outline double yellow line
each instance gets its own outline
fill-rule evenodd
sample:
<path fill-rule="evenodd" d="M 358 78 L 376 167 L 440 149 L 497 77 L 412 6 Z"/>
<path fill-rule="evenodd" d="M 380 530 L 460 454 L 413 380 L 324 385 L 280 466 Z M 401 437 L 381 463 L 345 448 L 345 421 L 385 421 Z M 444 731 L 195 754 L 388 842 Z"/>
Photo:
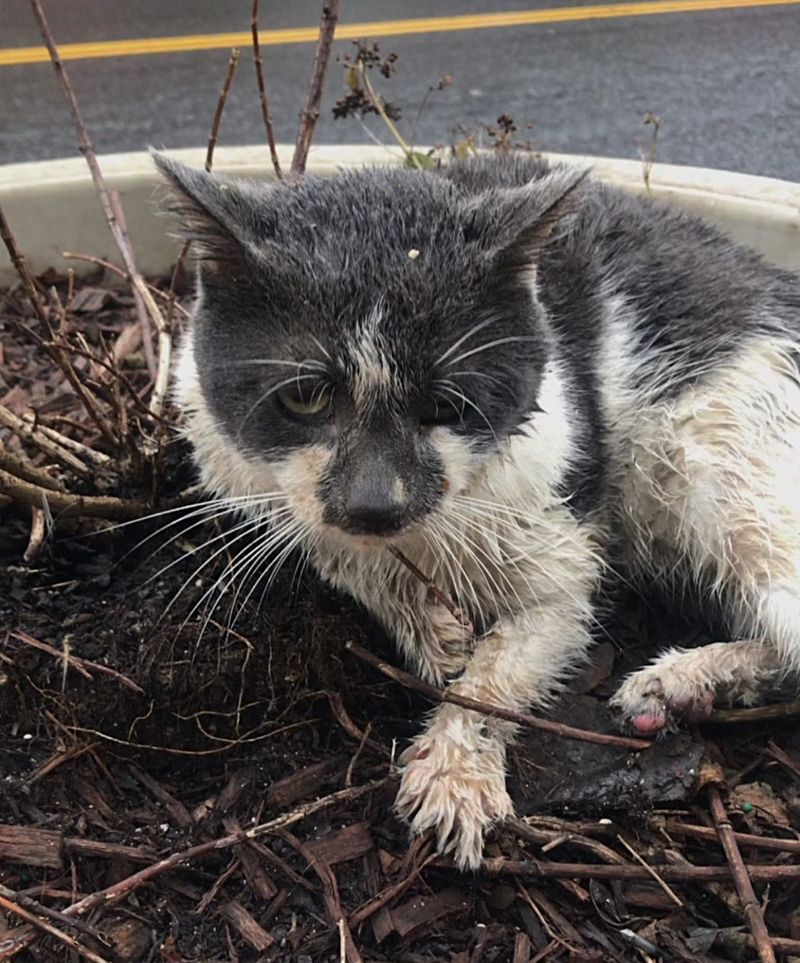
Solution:
<path fill-rule="evenodd" d="M 626 2 L 518 11 L 340 24 L 336 33 L 337 39 L 375 38 L 557 23 L 694 12 L 800 4 L 800 0 L 646 0 L 646 2 Z M 64 44 L 59 47 L 62 60 L 91 59 L 211 50 L 250 45 L 250 32 L 222 33 L 131 39 Z M 261 42 L 265 46 L 313 42 L 318 38 L 318 28 L 310 27 L 269 30 L 262 33 Z M 0 67 L 46 62 L 49 58 L 45 47 L 0 48 Z"/>

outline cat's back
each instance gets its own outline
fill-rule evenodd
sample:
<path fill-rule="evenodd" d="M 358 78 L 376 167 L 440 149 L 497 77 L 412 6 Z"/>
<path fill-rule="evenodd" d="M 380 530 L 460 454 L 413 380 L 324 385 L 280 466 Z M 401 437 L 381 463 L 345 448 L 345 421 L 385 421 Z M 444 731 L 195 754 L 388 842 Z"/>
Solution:
<path fill-rule="evenodd" d="M 754 339 L 771 338 L 800 342 L 800 278 L 770 264 L 756 252 L 727 238 L 716 226 L 656 199 L 634 195 L 590 177 L 577 191 L 572 212 L 565 217 L 543 253 L 537 273 L 537 292 L 547 307 L 562 344 L 587 377 L 590 373 L 587 357 L 622 350 L 675 369 L 665 390 L 675 390 L 704 374 Z M 487 155 L 453 163 L 442 172 L 465 191 L 477 194 L 495 188 L 515 187 L 545 178 L 552 169 L 544 159 L 517 151 L 507 155 Z M 640 374 L 647 379 L 646 364 Z"/>

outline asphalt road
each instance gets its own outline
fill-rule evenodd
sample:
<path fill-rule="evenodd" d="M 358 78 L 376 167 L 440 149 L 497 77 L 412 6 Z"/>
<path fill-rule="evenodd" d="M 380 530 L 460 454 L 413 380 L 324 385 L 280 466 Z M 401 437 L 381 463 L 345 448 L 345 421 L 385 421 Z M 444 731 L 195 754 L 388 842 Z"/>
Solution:
<path fill-rule="evenodd" d="M 428 87 L 448 72 L 453 85 L 433 96 L 416 125 L 417 144 L 451 143 L 455 128 L 478 132 L 504 112 L 531 130 L 526 134 L 540 149 L 634 157 L 649 135 L 641 122 L 648 111 L 662 120 L 657 155 L 661 161 L 744 171 L 800 181 L 800 4 L 596 19 L 385 37 L 380 46 L 399 55 L 397 75 L 379 89 L 404 108 L 403 130 L 411 137 L 416 111 Z M 150 144 L 171 148 L 205 144 L 229 52 L 223 49 L 69 61 L 68 67 L 98 152 L 139 150 Z M 58 43 L 247 31 L 250 0 L 43 0 Z M 75 155 L 76 142 L 66 104 L 48 63 L 0 65 L 0 163 Z M 342 0 L 342 23 L 582 6 L 581 0 L 403 0 Z M 264 51 L 268 88 L 279 141 L 293 141 L 314 50 L 312 42 L 267 46 Z M 245 49 L 222 125 L 221 144 L 261 143 L 263 133 L 249 54 Z M 3 0 L 0 53 L 41 43 L 27 0 Z M 356 120 L 334 121 L 330 108 L 342 92 L 342 70 L 333 62 L 316 142 L 359 142 L 368 138 Z M 318 0 L 263 1 L 262 29 L 315 26 L 320 16 Z M 370 121 L 370 128 L 383 142 L 391 140 L 379 122 Z M 340 41 L 334 53 L 346 53 L 352 42 Z"/>

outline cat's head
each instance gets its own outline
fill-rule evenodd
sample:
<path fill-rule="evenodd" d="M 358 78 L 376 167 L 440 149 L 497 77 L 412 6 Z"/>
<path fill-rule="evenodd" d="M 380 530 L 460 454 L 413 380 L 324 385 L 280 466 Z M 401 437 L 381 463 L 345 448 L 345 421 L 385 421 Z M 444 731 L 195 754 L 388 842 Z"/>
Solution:
<path fill-rule="evenodd" d="M 548 335 L 534 291 L 535 260 L 581 176 L 560 168 L 525 186 L 471 193 L 442 176 L 397 169 L 364 169 L 329 177 L 307 176 L 295 183 L 266 184 L 211 175 L 157 155 L 155 160 L 170 185 L 170 204 L 198 262 L 198 299 L 179 369 L 179 397 L 188 411 L 188 428 L 206 484 L 226 496 L 279 492 L 311 535 L 323 531 L 351 536 L 397 537 L 414 528 L 441 504 L 448 491 L 461 491 L 486 457 L 498 451 L 537 409 L 537 395 L 548 352 Z"/>

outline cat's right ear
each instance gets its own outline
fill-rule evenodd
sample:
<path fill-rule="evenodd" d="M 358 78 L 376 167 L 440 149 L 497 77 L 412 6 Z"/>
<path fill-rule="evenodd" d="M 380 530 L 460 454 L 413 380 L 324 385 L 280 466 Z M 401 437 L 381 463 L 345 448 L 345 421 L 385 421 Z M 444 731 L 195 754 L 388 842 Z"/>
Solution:
<path fill-rule="evenodd" d="M 192 253 L 196 260 L 210 268 L 242 259 L 244 254 L 254 248 L 252 226 L 257 202 L 255 186 L 231 178 L 227 178 L 185 165 L 160 152 L 151 149 L 151 155 L 167 186 L 164 209 L 175 218 L 177 235 L 192 244 Z"/>

